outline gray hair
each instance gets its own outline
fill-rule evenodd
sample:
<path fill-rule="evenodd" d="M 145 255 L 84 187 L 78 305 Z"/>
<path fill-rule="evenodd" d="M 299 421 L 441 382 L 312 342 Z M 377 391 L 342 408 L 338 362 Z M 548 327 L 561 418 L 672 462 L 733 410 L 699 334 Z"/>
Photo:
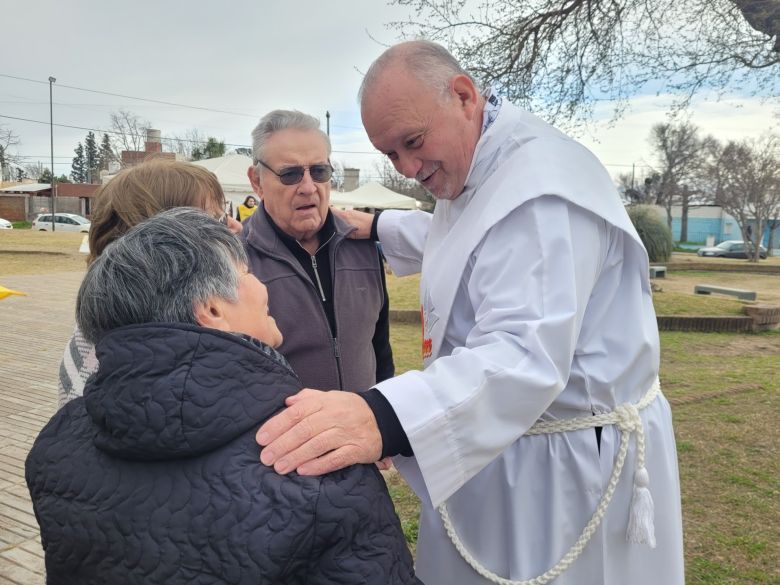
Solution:
<path fill-rule="evenodd" d="M 457 75 L 465 75 L 479 88 L 478 84 L 474 79 L 460 64 L 446 48 L 439 44 L 426 40 L 415 40 L 394 45 L 385 51 L 372 63 L 363 79 L 358 94 L 358 99 L 361 103 L 365 93 L 380 77 L 386 70 L 393 66 L 400 66 L 416 79 L 431 88 L 439 91 L 441 96 L 446 95 L 450 80 Z"/>
<path fill-rule="evenodd" d="M 252 142 L 253 164 L 257 165 L 259 160 L 264 160 L 266 142 L 276 132 L 289 129 L 306 131 L 311 130 L 318 131 L 326 141 L 329 157 L 331 153 L 331 145 L 328 135 L 320 129 L 320 121 L 315 117 L 296 110 L 273 110 L 262 117 L 252 132 Z"/>
<path fill-rule="evenodd" d="M 176 208 L 158 214 L 135 226 L 122 237 L 111 243 L 89 268 L 79 290 L 76 308 L 76 320 L 85 338 L 95 344 L 110 330 L 127 325 L 147 323 L 181 323 L 198 324 L 193 312 L 196 306 L 215 297 L 237 302 L 239 267 L 247 266 L 247 258 L 241 242 L 223 225 L 201 210 L 193 208 Z"/>

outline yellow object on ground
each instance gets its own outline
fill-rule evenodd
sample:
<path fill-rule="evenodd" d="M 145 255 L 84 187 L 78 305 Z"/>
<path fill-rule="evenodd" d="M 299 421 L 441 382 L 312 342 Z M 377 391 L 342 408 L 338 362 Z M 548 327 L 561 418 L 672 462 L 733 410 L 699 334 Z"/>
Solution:
<path fill-rule="evenodd" d="M 7 297 L 14 295 L 22 296 L 26 296 L 26 293 L 12 290 L 4 287 L 0 285 L 0 300 L 4 299 Z"/>

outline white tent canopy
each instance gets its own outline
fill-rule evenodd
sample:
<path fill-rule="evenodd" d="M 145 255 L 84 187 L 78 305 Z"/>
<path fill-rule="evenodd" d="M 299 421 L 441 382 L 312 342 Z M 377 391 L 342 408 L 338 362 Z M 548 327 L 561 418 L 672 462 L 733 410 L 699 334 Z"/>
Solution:
<path fill-rule="evenodd" d="M 344 192 L 331 191 L 330 204 L 335 207 L 346 208 L 406 209 L 417 209 L 417 201 L 413 198 L 399 194 L 376 182 L 370 182 L 362 185 L 356 190 Z"/>
<path fill-rule="evenodd" d="M 242 203 L 248 195 L 255 195 L 247 176 L 247 170 L 252 164 L 251 158 L 245 155 L 233 154 L 228 154 L 222 157 L 193 161 L 192 164 L 203 167 L 215 174 L 225 193 L 226 198 L 235 203 Z"/>

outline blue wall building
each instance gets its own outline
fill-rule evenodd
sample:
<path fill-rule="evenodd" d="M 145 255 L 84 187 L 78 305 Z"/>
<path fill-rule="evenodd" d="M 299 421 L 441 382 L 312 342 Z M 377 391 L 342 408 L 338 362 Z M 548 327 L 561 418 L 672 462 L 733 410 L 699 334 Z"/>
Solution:
<path fill-rule="evenodd" d="M 711 236 L 715 245 L 725 240 L 743 240 L 743 234 L 737 221 L 734 217 L 723 211 L 721 206 L 711 206 L 693 207 L 689 208 L 687 241 L 704 245 Z M 680 241 L 682 207 L 673 205 L 672 212 L 672 234 L 675 242 Z M 769 248 L 769 227 L 765 226 L 761 242 L 765 247 Z M 780 244 L 778 240 L 780 229 L 775 232 L 775 240 L 772 247 L 777 248 Z M 662 217 L 666 220 L 666 212 L 662 207 L 658 207 Z"/>

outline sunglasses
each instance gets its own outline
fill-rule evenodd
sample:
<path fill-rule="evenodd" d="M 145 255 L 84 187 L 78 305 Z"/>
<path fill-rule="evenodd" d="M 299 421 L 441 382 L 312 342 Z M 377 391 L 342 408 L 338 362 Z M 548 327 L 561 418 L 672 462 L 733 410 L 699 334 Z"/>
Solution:
<path fill-rule="evenodd" d="M 281 172 L 277 172 L 261 160 L 255 161 L 277 176 L 282 184 L 287 186 L 298 184 L 303 180 L 303 178 L 307 169 L 313 182 L 320 183 L 325 183 L 329 181 L 333 173 L 333 168 L 330 163 L 324 164 L 317 164 L 306 166 L 292 166 L 284 168 Z"/>

